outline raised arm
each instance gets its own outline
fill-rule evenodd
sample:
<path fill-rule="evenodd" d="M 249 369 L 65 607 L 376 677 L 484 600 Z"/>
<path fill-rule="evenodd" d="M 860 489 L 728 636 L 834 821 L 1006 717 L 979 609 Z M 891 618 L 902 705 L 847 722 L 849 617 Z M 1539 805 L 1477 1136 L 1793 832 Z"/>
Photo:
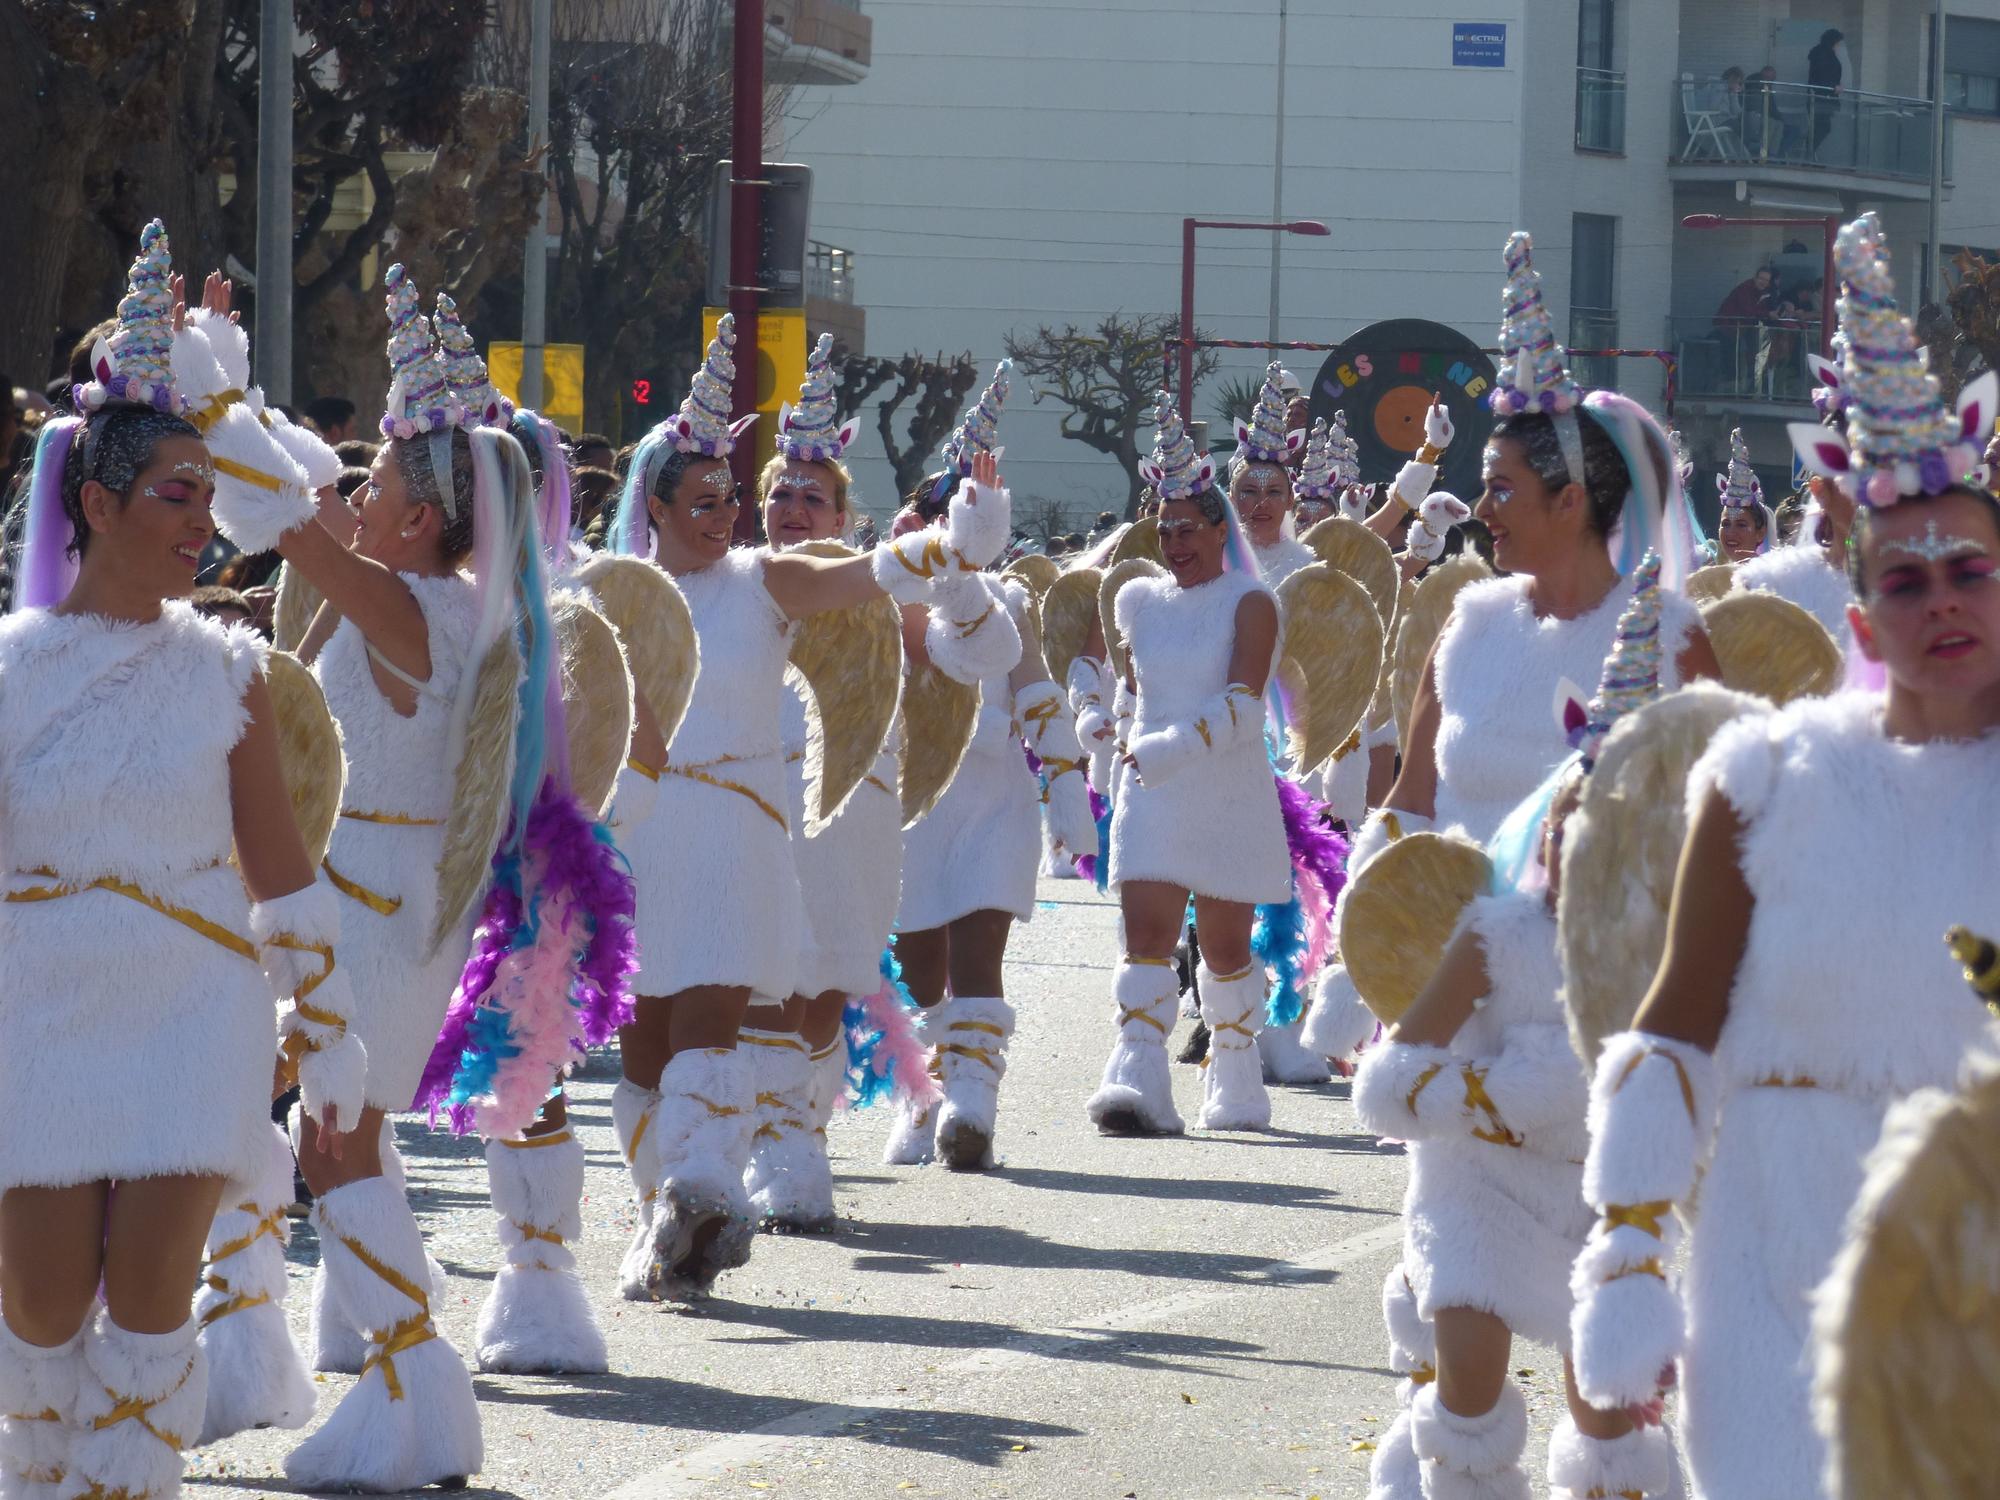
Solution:
<path fill-rule="evenodd" d="M 428 680 L 431 670 L 428 630 L 423 613 L 407 584 L 395 573 L 378 562 L 347 549 L 314 518 L 281 536 L 276 550 L 325 597 L 321 619 L 315 621 L 316 635 L 327 611 L 353 621 L 373 650 L 402 672 L 420 682 Z"/>

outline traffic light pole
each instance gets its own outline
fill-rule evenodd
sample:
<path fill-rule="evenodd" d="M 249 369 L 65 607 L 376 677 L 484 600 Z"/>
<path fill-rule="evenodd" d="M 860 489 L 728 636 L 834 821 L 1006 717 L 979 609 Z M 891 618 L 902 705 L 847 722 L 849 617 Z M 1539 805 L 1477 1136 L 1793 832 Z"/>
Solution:
<path fill-rule="evenodd" d="M 763 174 L 764 36 L 764 0 L 735 0 L 733 34 L 733 99 L 729 310 L 734 314 L 736 339 L 733 416 L 740 417 L 755 410 L 757 403 L 759 276 Z M 755 512 L 756 444 L 747 432 L 731 459 L 743 505 L 735 526 L 738 540 L 754 541 L 758 524 Z"/>

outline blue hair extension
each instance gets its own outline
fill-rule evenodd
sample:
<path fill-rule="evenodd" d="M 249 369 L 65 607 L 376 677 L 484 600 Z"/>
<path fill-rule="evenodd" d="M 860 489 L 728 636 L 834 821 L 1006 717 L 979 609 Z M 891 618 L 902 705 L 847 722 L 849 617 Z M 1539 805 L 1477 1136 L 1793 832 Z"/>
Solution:
<path fill-rule="evenodd" d="M 625 555 L 646 556 L 650 521 L 647 502 L 660 463 L 670 442 L 663 424 L 649 431 L 641 440 L 632 456 L 626 482 L 606 540 L 608 550 Z"/>
<path fill-rule="evenodd" d="M 1493 894 L 1528 893 L 1543 889 L 1547 876 L 1540 863 L 1543 826 L 1561 784 L 1579 757 L 1574 753 L 1563 760 L 1535 790 L 1508 814 L 1485 848 L 1493 869 Z"/>
<path fill-rule="evenodd" d="M 1302 990 L 1304 960 L 1308 945 L 1305 914 L 1296 894 L 1288 902 L 1257 905 L 1250 945 L 1253 959 L 1276 977 L 1267 1000 L 1265 1016 L 1268 1026 L 1288 1026 L 1297 1021 L 1305 1011 Z"/>

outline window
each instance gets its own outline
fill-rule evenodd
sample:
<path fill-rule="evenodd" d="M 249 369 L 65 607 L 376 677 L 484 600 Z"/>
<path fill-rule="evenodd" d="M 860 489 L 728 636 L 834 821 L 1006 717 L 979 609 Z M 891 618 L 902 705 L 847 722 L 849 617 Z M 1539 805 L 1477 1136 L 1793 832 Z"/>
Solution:
<path fill-rule="evenodd" d="M 1577 63 L 1580 68 L 1611 70 L 1615 65 L 1615 32 L 1616 0 L 1580 0 Z"/>
<path fill-rule="evenodd" d="M 1618 322 L 1615 294 L 1617 219 L 1611 216 L 1578 213 L 1572 216 L 1572 242 L 1569 345 L 1573 350 L 1611 349 L 1618 345 Z M 1616 389 L 1616 359 L 1602 356 L 1573 358 L 1572 367 L 1579 381 L 1590 388 Z"/>
<path fill-rule="evenodd" d="M 1947 108 L 1966 113 L 2000 116 L 2000 21 L 1950 15 L 1946 17 L 1943 98 Z"/>
<path fill-rule="evenodd" d="M 1575 143 L 1578 150 L 1623 155 L 1625 115 L 1625 76 L 1614 68 L 1616 33 L 1616 0 L 1581 0 L 1579 8 L 1577 74 L 1575 109 Z"/>

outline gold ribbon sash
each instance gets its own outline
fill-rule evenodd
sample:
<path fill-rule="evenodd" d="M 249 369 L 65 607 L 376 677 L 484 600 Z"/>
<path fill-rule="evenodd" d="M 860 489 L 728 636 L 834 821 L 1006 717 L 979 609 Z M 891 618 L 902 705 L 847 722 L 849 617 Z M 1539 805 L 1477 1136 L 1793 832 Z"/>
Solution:
<path fill-rule="evenodd" d="M 56 883 L 50 885 L 29 887 L 6 893 L 4 903 L 25 904 L 56 900 L 95 889 L 119 895 L 151 909 L 226 950 L 253 963 L 258 962 L 258 950 L 251 941 L 190 909 L 166 901 L 129 882 L 108 876 L 84 883 L 62 881 L 51 868 L 38 867 L 18 873 Z"/>
<path fill-rule="evenodd" d="M 739 795 L 749 801 L 783 830 L 789 833 L 789 824 L 784 814 L 753 789 L 741 783 L 711 774 L 709 768 L 738 762 L 742 757 L 728 756 L 714 761 L 682 766 L 670 764 L 663 768 L 663 774 L 678 776 Z"/>

